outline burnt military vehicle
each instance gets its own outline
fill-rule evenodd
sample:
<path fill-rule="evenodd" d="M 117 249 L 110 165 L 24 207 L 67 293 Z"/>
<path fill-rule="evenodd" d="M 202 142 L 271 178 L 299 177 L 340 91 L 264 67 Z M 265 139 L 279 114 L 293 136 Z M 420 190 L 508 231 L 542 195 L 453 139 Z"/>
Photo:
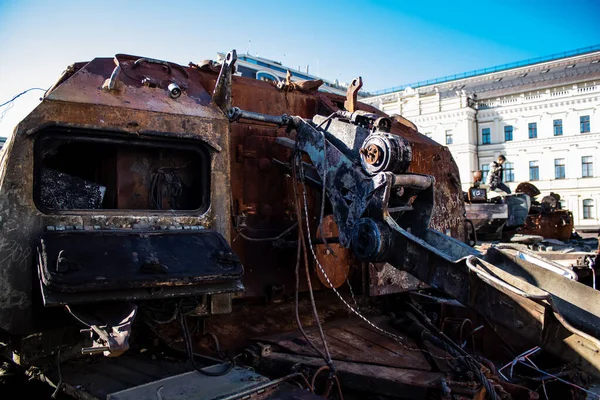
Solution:
<path fill-rule="evenodd" d="M 418 132 L 410 122 L 356 102 L 361 79 L 354 80 L 346 98 L 314 90 L 319 82 L 303 85 L 289 80 L 275 85 L 235 75 L 235 51 L 221 62 L 184 65 L 122 54 L 71 65 L 36 109 L 19 124 L 2 152 L 0 170 L 0 322 L 4 356 L 66 395 L 88 399 L 199 399 L 351 397 L 434 398 L 533 398 L 538 394 L 495 372 L 495 367 L 512 360 L 524 346 L 541 346 L 553 360 L 565 360 L 590 377 L 598 376 L 598 292 L 551 273 L 505 249 L 491 249 L 484 256 L 464 243 L 468 232 L 458 170 L 449 151 Z M 498 336 L 514 346 L 509 354 L 498 354 Z"/>

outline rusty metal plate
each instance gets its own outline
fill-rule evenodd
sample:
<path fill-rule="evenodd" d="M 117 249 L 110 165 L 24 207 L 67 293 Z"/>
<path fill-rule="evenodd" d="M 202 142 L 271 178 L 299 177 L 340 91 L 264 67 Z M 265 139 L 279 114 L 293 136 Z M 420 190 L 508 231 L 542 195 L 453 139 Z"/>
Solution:
<path fill-rule="evenodd" d="M 418 348 L 417 344 L 410 338 L 404 337 L 404 346 L 390 338 L 377 333 L 364 323 L 347 319 L 333 322 L 323 327 L 331 355 L 334 360 L 373 364 L 384 366 L 414 369 L 424 371 L 430 371 L 431 367 L 420 350 L 408 350 Z M 306 341 L 298 330 L 273 336 L 257 338 L 256 341 L 273 344 L 294 354 L 315 357 L 320 357 Z M 321 340 L 318 331 L 313 329 L 306 331 L 309 337 L 315 344 L 320 344 Z M 388 326 L 384 329 L 393 329 Z"/>
<path fill-rule="evenodd" d="M 146 287 L 175 286 L 183 286 L 237 279 L 241 277 L 243 270 L 238 258 L 232 252 L 224 238 L 216 232 L 207 230 L 190 232 L 182 231 L 169 232 L 83 231 L 59 232 L 46 232 L 40 241 L 40 275 L 45 286 L 60 292 L 86 292 Z"/>
<path fill-rule="evenodd" d="M 171 74 L 181 81 L 186 95 L 175 98 L 171 97 L 165 85 L 170 79 L 163 65 L 145 63 L 132 73 L 130 66 L 124 64 L 122 71 L 117 78 L 117 85 L 115 90 L 109 90 L 103 89 L 103 85 L 110 77 L 116 66 L 115 61 L 109 58 L 96 58 L 79 70 L 71 77 L 48 94 L 47 99 L 67 102 L 90 103 L 112 107 L 177 114 L 183 116 L 193 116 L 210 118 L 217 120 L 226 118 L 217 108 L 210 106 L 210 96 L 202 86 L 197 84 L 199 71 L 190 68 L 172 67 Z M 143 83 L 144 76 L 157 81 L 157 86 L 148 86 Z M 141 57 L 129 56 L 135 60 Z M 189 81 L 184 75 L 189 74 Z"/>
<path fill-rule="evenodd" d="M 521 229 L 520 232 L 524 234 L 537 235 L 550 239 L 565 241 L 569 240 L 573 230 L 574 226 L 572 213 L 567 210 L 556 210 L 550 213 L 529 214 L 527 218 L 525 224 Z"/>
<path fill-rule="evenodd" d="M 429 286 L 406 271 L 400 270 L 387 263 L 369 263 L 369 296 L 378 296 L 405 292 L 428 288 Z"/>
<path fill-rule="evenodd" d="M 338 288 L 347 280 L 350 269 L 350 266 L 353 262 L 353 258 L 350 250 L 337 243 L 328 243 L 328 245 L 322 244 L 315 246 L 315 253 L 320 264 L 323 268 L 333 287 Z M 339 237 L 339 230 L 332 214 L 324 217 L 322 224 L 322 229 L 317 229 L 317 238 L 323 238 L 327 239 Z M 331 287 L 320 268 L 317 267 L 316 270 L 318 278 L 325 287 L 329 288 Z"/>
<path fill-rule="evenodd" d="M 345 395 L 348 389 L 358 391 L 358 397 L 351 398 L 380 398 L 376 395 L 390 396 L 395 399 L 415 399 L 438 398 L 427 396 L 432 392 L 439 392 L 441 388 L 441 383 L 445 373 L 392 367 L 342 361 L 336 361 L 336 367 L 338 376 Z M 323 360 L 318 358 L 273 352 L 264 358 L 260 365 L 264 368 L 275 373 L 301 365 L 314 370 L 323 365 Z"/>

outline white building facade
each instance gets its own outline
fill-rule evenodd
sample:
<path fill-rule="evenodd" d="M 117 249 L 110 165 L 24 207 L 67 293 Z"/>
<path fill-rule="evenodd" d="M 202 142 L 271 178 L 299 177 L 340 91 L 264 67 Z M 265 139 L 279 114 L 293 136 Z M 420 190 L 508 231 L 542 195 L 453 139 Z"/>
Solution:
<path fill-rule="evenodd" d="M 419 85 L 367 98 L 361 101 L 375 106 L 389 114 L 399 114 L 415 123 L 420 132 L 447 146 L 458 164 L 464 191 L 473 184 L 473 171 L 481 170 L 486 174 L 488 165 L 503 153 L 506 157 L 504 180 L 513 191 L 520 182 L 529 181 L 539 188 L 543 196 L 553 192 L 560 194 L 562 206 L 573 211 L 576 228 L 582 230 L 596 230 L 600 224 L 600 45 L 564 54 L 548 57 L 542 62 L 536 60 L 492 68 L 440 79 L 436 83 Z"/>

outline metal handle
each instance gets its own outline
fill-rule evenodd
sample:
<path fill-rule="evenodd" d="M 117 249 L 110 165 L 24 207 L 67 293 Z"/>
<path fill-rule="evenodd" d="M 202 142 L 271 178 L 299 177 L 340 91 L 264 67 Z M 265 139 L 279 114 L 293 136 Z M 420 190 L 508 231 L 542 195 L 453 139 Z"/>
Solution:
<path fill-rule="evenodd" d="M 162 65 L 167 67 L 169 74 L 173 73 L 172 72 L 172 69 L 168 62 L 160 60 L 149 58 L 140 58 L 133 63 L 132 69 L 135 69 L 140 66 L 143 62 Z"/>
<path fill-rule="evenodd" d="M 172 74 L 172 68 L 169 62 L 161 60 L 149 58 L 143 57 L 145 58 L 140 58 L 136 60 L 132 66 L 132 69 L 136 69 L 138 67 L 144 62 L 154 64 L 158 64 L 167 67 L 169 75 L 170 74 Z M 187 77 L 185 78 L 189 78 L 189 74 L 185 68 L 177 64 L 173 64 Z"/>

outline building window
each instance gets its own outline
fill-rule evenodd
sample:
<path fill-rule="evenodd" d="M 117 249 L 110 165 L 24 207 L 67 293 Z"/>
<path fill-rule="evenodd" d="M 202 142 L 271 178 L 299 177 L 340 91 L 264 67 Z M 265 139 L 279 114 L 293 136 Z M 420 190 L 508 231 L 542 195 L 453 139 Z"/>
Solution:
<path fill-rule="evenodd" d="M 262 71 L 257 71 L 256 74 L 256 79 L 258 80 L 270 82 L 278 82 L 279 80 L 276 76 L 268 72 Z"/>
<path fill-rule="evenodd" d="M 583 156 L 582 159 L 582 177 L 593 177 L 593 157 L 591 156 Z"/>
<path fill-rule="evenodd" d="M 593 217 L 593 200 L 591 199 L 586 199 L 584 200 L 583 201 L 583 219 L 592 219 Z"/>
<path fill-rule="evenodd" d="M 505 141 L 512 141 L 513 139 L 513 126 L 509 125 L 504 127 L 505 139 Z"/>
<path fill-rule="evenodd" d="M 561 158 L 562 159 L 556 159 L 554 160 L 555 168 L 555 179 L 564 179 L 565 177 L 565 160 Z"/>
<path fill-rule="evenodd" d="M 503 182 L 514 182 L 514 170 L 513 163 L 511 162 L 505 162 L 503 168 Z"/>
<path fill-rule="evenodd" d="M 452 130 L 446 130 L 445 133 L 446 140 L 446 144 L 449 145 L 453 144 L 453 134 Z"/>
<path fill-rule="evenodd" d="M 537 138 L 537 123 L 533 122 L 535 123 L 529 123 L 528 126 L 529 137 L 530 139 Z"/>
<path fill-rule="evenodd" d="M 560 200 L 558 204 L 560 210 L 561 209 L 567 209 L 566 202 L 565 200 Z"/>
<path fill-rule="evenodd" d="M 531 181 L 535 181 L 539 180 L 539 163 L 536 159 L 536 161 L 530 161 L 529 164 L 529 180 Z"/>
<path fill-rule="evenodd" d="M 557 119 L 553 121 L 554 136 L 562 136 L 563 134 L 563 130 L 562 119 Z"/>
<path fill-rule="evenodd" d="M 587 116 L 580 116 L 580 133 L 589 133 L 590 131 L 590 117 L 586 115 Z"/>
<path fill-rule="evenodd" d="M 482 131 L 482 144 L 490 144 L 491 142 L 491 135 L 490 128 L 483 128 Z"/>
<path fill-rule="evenodd" d="M 486 183 L 488 172 L 489 174 L 489 165 L 487 164 L 485 164 L 481 166 L 482 174 L 482 182 Z"/>

